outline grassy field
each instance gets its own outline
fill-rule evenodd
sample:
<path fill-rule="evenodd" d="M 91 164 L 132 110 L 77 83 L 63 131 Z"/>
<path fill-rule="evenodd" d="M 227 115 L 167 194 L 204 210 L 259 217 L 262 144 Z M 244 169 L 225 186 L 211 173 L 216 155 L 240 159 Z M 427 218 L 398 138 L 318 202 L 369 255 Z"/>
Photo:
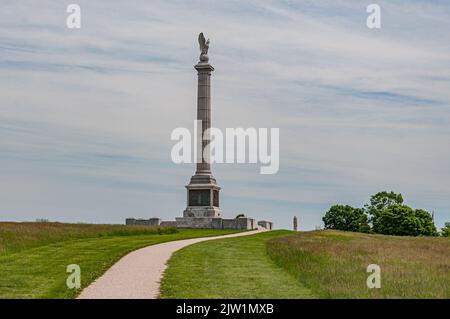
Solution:
<path fill-rule="evenodd" d="M 266 253 L 266 241 L 277 236 L 291 234 L 291 231 L 273 231 L 259 234 L 240 237 L 223 239 L 200 243 L 186 247 L 174 254 L 170 260 L 162 282 L 161 291 L 161 298 L 309 298 L 314 297 L 309 290 L 302 285 L 298 280 L 273 262 Z"/>
<path fill-rule="evenodd" d="M 142 227 L 111 225 L 66 224 L 42 223 L 0 223 L 0 239 L 1 243 L 0 260 L 0 298 L 73 298 L 81 291 L 66 288 L 66 267 L 70 264 L 78 264 L 81 268 L 81 277 L 82 289 L 106 271 L 110 266 L 127 253 L 145 246 L 170 241 L 190 238 L 220 235 L 235 232 L 222 230 L 189 230 L 161 229 L 149 227 Z"/>
<path fill-rule="evenodd" d="M 173 227 L 158 227 L 136 226 L 131 227 L 123 225 L 103 224 L 75 224 L 52 222 L 0 222 L 0 253 L 11 252 L 18 251 L 22 249 L 39 246 L 54 242 L 85 238 L 103 237 L 112 236 L 124 236 L 150 234 L 173 233 L 177 232 L 177 229 Z"/>
<path fill-rule="evenodd" d="M 315 231 L 313 232 L 303 232 L 290 236 L 274 238 L 267 242 L 267 252 L 277 264 L 285 269 L 307 287 L 322 298 L 450 298 L 450 238 L 416 237 L 402 237 L 331 231 Z M 378 264 L 381 268 L 381 289 L 367 289 L 366 280 L 369 274 L 365 270 L 369 264 Z"/>
<path fill-rule="evenodd" d="M 175 253 L 171 259 L 162 282 L 161 298 L 450 298 L 450 238 L 400 237 L 333 231 L 295 232 L 285 231 L 273 231 L 255 235 L 204 242 L 187 247 Z M 46 223 L 0 223 L 0 298 L 73 298 L 86 286 L 102 274 L 119 259 L 129 252 L 148 245 L 182 239 L 212 236 L 237 232 L 222 230 L 178 230 L 174 228 L 165 228 L 138 226 Z M 82 288 L 78 291 L 66 288 L 66 267 L 70 264 L 80 264 Z M 368 275 L 366 268 L 368 264 L 378 264 L 381 268 L 381 289 L 367 289 L 366 282 Z"/>

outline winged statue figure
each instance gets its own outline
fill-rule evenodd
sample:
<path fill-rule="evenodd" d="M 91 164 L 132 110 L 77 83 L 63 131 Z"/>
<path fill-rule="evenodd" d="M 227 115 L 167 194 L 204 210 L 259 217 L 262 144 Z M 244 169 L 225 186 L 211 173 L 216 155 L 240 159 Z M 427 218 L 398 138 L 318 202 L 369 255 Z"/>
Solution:
<path fill-rule="evenodd" d="M 200 33 L 198 39 L 200 47 L 201 55 L 207 55 L 209 47 L 210 39 L 206 40 L 203 34 L 204 33 Z"/>

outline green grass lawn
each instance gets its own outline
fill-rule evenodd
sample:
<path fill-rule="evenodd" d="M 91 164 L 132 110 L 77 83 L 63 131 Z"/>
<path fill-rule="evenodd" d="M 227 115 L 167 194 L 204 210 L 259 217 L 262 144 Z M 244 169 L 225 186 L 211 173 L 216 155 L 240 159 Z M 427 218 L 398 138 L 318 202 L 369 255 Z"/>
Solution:
<path fill-rule="evenodd" d="M 8 240 L 2 242 L 9 242 L 13 248 L 7 249 L 7 247 L 0 251 L 0 298 L 74 298 L 81 290 L 67 289 L 66 284 L 67 275 L 66 270 L 67 264 L 78 264 L 81 268 L 81 279 L 82 289 L 105 272 L 108 268 L 126 254 L 136 249 L 150 245 L 169 241 L 199 237 L 214 236 L 232 233 L 237 231 L 213 230 L 170 230 L 156 231 L 149 228 L 143 233 L 142 229 L 134 227 L 117 229 L 99 228 L 101 235 L 91 229 L 85 234 L 85 230 L 76 231 L 71 236 L 57 235 L 39 235 L 39 231 L 28 229 L 31 227 L 25 226 L 27 232 L 31 231 L 34 235 L 23 241 L 9 234 Z M 80 228 L 90 228 L 90 225 L 79 225 Z M 0 226 L 0 242 L 7 237 L 1 237 L 1 223 Z M 20 237 L 23 231 L 19 231 L 15 234 Z M 49 233 L 48 228 L 43 231 Z M 29 238 L 35 238 L 35 242 Z"/>
<path fill-rule="evenodd" d="M 162 282 L 161 291 L 161 298 L 310 298 L 315 296 L 306 288 L 293 276 L 277 265 L 267 256 L 265 244 L 267 240 L 279 236 L 291 234 L 291 231 L 272 231 L 254 235 L 203 242 L 186 247 L 174 253 L 170 261 Z"/>
<path fill-rule="evenodd" d="M 175 253 L 170 260 L 161 287 L 161 298 L 450 298 L 450 238 L 402 237 L 331 231 L 295 232 L 287 231 L 272 231 L 254 235 L 203 242 L 185 248 Z M 139 227 L 115 225 L 64 224 L 56 223 L 0 223 L 0 298 L 72 298 L 126 254 L 136 249 L 150 245 L 174 240 L 221 235 L 236 232 L 224 230 L 178 230 L 173 228 Z M 70 264 L 80 264 L 82 288 L 78 290 L 66 288 L 66 267 Z M 367 289 L 366 282 L 368 275 L 366 269 L 368 264 L 378 264 L 381 268 L 381 289 Z"/>
<path fill-rule="evenodd" d="M 0 222 L 0 254 L 8 252 L 16 252 L 25 249 L 63 241 L 76 239 L 115 236 L 124 236 L 151 234 L 174 233 L 178 231 L 175 227 L 159 227 L 137 226 L 130 226 L 115 224 L 96 224 L 74 223 L 46 222 Z"/>
<path fill-rule="evenodd" d="M 450 298 L 450 238 L 422 237 L 406 237 L 390 236 L 334 231 L 315 231 L 313 232 L 302 232 L 294 235 L 274 238 L 267 242 L 268 253 L 278 265 L 284 268 L 321 298 Z M 368 275 L 366 271 L 368 264 L 378 264 L 381 268 L 381 289 L 368 289 L 366 283 Z"/>

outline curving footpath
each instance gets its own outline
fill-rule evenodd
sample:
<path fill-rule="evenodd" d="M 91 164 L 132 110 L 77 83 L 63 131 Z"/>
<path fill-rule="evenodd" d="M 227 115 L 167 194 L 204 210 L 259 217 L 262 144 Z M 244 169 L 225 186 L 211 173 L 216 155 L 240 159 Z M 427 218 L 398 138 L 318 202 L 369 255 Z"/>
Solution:
<path fill-rule="evenodd" d="M 256 230 L 247 232 L 218 236 L 188 239 L 168 242 L 145 247 L 132 252 L 123 257 L 109 269 L 100 277 L 82 291 L 78 297 L 80 299 L 151 299 L 158 298 L 160 283 L 168 261 L 174 252 L 184 247 L 200 242 L 217 239 L 250 235 L 260 232 L 264 230 Z"/>

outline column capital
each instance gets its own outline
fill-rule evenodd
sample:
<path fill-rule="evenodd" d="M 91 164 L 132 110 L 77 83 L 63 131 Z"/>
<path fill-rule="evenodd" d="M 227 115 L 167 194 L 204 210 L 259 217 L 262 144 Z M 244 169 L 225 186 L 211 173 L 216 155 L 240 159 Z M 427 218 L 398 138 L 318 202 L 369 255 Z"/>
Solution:
<path fill-rule="evenodd" d="M 193 67 L 199 72 L 204 71 L 214 71 L 214 67 L 211 64 L 203 62 L 199 62 L 198 64 Z"/>

